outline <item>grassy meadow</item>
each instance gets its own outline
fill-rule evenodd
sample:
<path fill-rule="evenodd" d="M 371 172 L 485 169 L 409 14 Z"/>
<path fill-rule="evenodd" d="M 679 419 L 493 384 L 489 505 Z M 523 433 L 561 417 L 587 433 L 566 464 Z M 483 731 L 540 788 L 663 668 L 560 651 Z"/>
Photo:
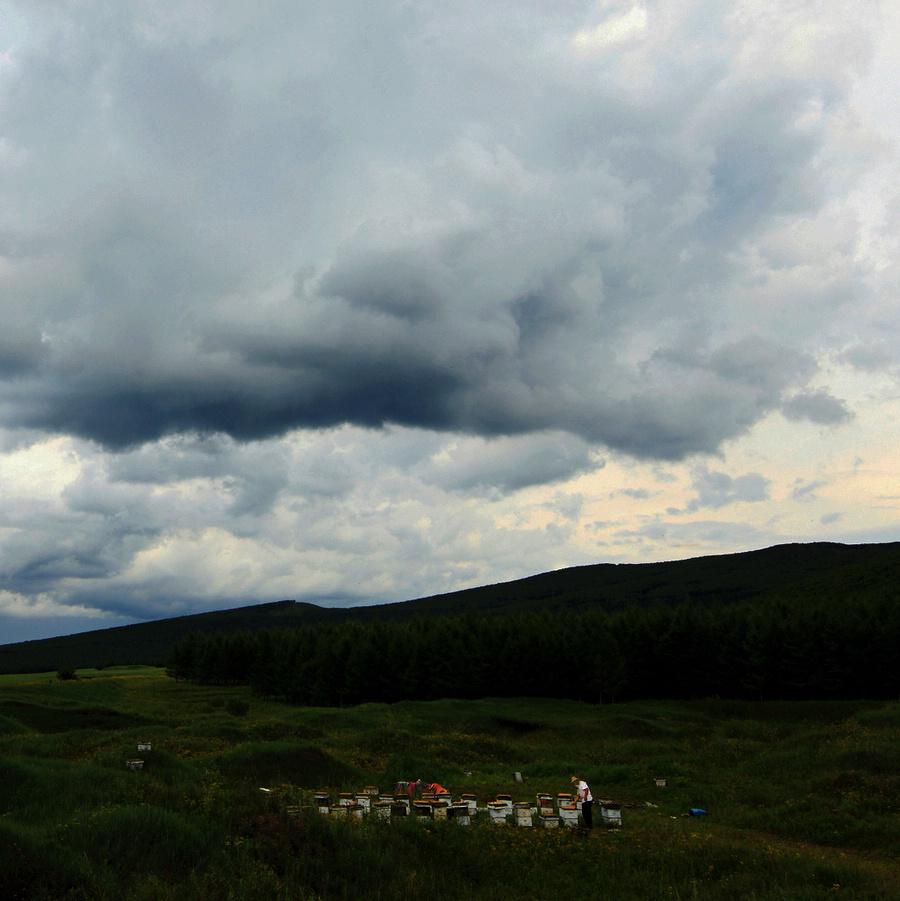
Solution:
<path fill-rule="evenodd" d="M 593 897 L 719 901 L 899 898 L 900 879 L 900 702 L 646 702 L 599 706 L 534 699 L 413 702 L 342 709 L 293 707 L 252 697 L 247 688 L 179 684 L 154 668 L 80 670 L 76 681 L 57 682 L 54 674 L 0 677 L 0 898 L 93 901 L 292 899 L 561 899 Z M 520 801 L 568 790 L 572 773 L 589 781 L 595 796 L 622 803 L 622 827 L 592 830 L 497 828 L 482 813 L 469 828 L 451 822 L 339 818 L 317 814 L 313 791 L 355 791 L 372 784 L 389 793 L 397 780 L 439 781 L 455 795 L 472 791 L 482 805 L 502 791 Z M 130 772 L 124 760 L 142 756 L 145 768 Z M 692 807 L 709 811 L 705 817 L 681 817 Z M 153 750 L 137 753 L 137 742 L 147 740 Z"/>

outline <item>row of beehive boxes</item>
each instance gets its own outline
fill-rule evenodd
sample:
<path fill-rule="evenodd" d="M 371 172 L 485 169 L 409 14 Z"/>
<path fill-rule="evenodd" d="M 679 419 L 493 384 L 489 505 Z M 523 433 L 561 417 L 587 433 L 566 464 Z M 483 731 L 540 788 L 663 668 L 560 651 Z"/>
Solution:
<path fill-rule="evenodd" d="M 539 792 L 536 797 L 536 806 L 532 807 L 531 802 L 514 802 L 509 795 L 499 795 L 495 801 L 488 802 L 488 811 L 493 822 L 499 825 L 505 823 L 511 815 L 515 816 L 518 826 L 532 826 L 533 816 L 537 816 L 542 825 L 548 828 L 554 828 L 560 824 L 571 827 L 577 826 L 581 805 L 571 793 L 559 793 L 556 797 L 556 806 L 554 811 L 554 799 L 552 795 Z M 620 806 L 607 802 L 600 804 L 601 817 L 605 825 L 621 826 L 621 811 Z"/>
<path fill-rule="evenodd" d="M 439 819 L 451 819 L 462 825 L 469 825 L 479 811 L 475 794 L 464 794 L 456 801 L 448 795 L 424 795 L 421 800 L 382 795 L 373 787 L 368 787 L 363 792 L 339 794 L 337 803 L 332 804 L 329 792 L 316 792 L 315 797 L 319 812 L 325 814 L 362 817 L 371 814 L 384 818 L 415 815 L 420 818 Z M 486 810 L 492 823 L 505 826 L 513 816 L 517 826 L 533 826 L 535 815 L 544 828 L 577 825 L 580 805 L 571 794 L 561 793 L 556 796 L 556 808 L 552 794 L 538 793 L 535 806 L 529 801 L 514 802 L 510 795 L 498 795 L 496 799 L 487 803 Z M 600 809 L 604 825 L 621 826 L 621 812 L 620 807 L 601 803 Z"/>

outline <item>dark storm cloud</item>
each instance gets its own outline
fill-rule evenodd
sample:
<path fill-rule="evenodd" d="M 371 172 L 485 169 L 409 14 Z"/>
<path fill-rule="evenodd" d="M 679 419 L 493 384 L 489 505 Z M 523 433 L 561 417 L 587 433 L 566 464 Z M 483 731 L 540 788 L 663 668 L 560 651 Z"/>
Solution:
<path fill-rule="evenodd" d="M 79 209 L 71 219 L 35 216 L 11 237 L 20 273 L 4 303 L 9 310 L 36 301 L 0 348 L 0 397 L 6 426 L 75 435 L 117 451 L 178 434 L 220 434 L 251 441 L 348 423 L 377 429 L 389 424 L 491 437 L 555 431 L 643 458 L 674 460 L 714 451 L 774 409 L 814 371 L 814 363 L 778 333 L 712 335 L 727 317 L 730 285 L 743 278 L 734 249 L 766 232 L 778 217 L 814 214 L 827 200 L 816 158 L 828 135 L 824 121 L 799 129 L 795 123 L 813 101 L 836 108 L 843 88 L 837 77 L 825 87 L 807 74 L 743 84 L 716 56 L 644 98 L 535 60 L 526 23 L 511 29 L 499 55 L 471 33 L 448 28 L 443 14 L 367 12 L 366 28 L 384 41 L 377 49 L 315 10 L 298 17 L 284 33 L 264 28 L 246 36 L 252 47 L 211 37 L 211 23 L 149 15 L 130 33 L 98 6 L 92 32 L 80 40 L 61 30 L 23 56 L 4 102 L 8 139 L 33 155 L 28 173 L 48 172 L 62 210 Z M 823 396 L 800 394 L 783 406 L 786 416 L 840 421 L 840 410 Z M 59 181 L 56 130 L 70 130 L 81 120 L 71 162 L 82 193 Z M 312 261 L 299 270 L 297 292 L 274 296 L 275 276 L 298 251 Z M 452 89 L 423 78 L 437 59 L 446 60 Z M 304 52 L 290 65 L 275 53 L 294 34 Z M 479 59 L 496 83 L 486 92 L 467 69 Z M 218 28 L 244 37 L 248 22 L 236 12 Z M 352 52 L 343 71 L 318 44 Z M 507 62 L 528 62 L 520 81 L 509 79 Z M 554 26 L 574 29 L 580 19 L 572 8 Z M 495 114 L 515 99 L 515 120 Z M 392 87 L 389 97 L 373 91 L 386 78 Z"/>
<path fill-rule="evenodd" d="M 119 449 L 180 432 L 222 432 L 244 441 L 276 436 L 296 427 L 318 428 L 347 422 L 378 428 L 387 423 L 498 436 L 557 428 L 640 456 L 676 459 L 692 453 L 714 450 L 721 441 L 743 431 L 779 401 L 779 390 L 795 382 L 791 367 L 759 384 L 755 378 L 758 360 L 745 361 L 744 368 L 729 365 L 727 374 L 696 365 L 686 372 L 679 367 L 680 386 L 635 381 L 635 394 L 626 400 L 602 395 L 595 387 L 553 383 L 548 373 L 538 382 L 528 376 L 529 358 L 516 355 L 435 360 L 423 359 L 421 344 L 396 348 L 391 355 L 372 348 L 350 352 L 341 347 L 284 346 L 274 342 L 272 347 L 256 347 L 233 372 L 225 372 L 211 384 L 186 378 L 147 383 L 101 385 L 72 378 L 67 385 L 34 392 L 9 420 L 10 424 L 70 433 Z M 832 409 L 818 398 L 812 406 L 794 400 L 785 414 L 821 417 Z M 763 358 L 778 356 L 776 348 L 761 347 Z"/>
<path fill-rule="evenodd" d="M 581 283 L 597 269 L 598 253 L 593 247 L 544 273 L 528 293 L 496 293 L 486 300 L 473 273 L 483 253 L 478 240 L 444 241 L 426 252 L 351 255 L 331 267 L 312 291 L 283 300 L 263 316 L 242 313 L 232 322 L 177 298 L 188 297 L 201 269 L 174 246 L 168 270 L 159 250 L 140 256 L 150 234 L 163 231 L 158 218 L 132 214 L 82 242 L 86 264 L 80 290 L 92 299 L 86 321 L 66 320 L 44 345 L 41 366 L 7 386 L 8 424 L 73 434 L 118 450 L 178 433 L 224 433 L 244 442 L 279 435 L 295 428 L 318 428 L 350 423 L 376 428 L 391 424 L 496 437 L 557 429 L 637 456 L 675 459 L 712 450 L 779 404 L 782 393 L 812 369 L 809 359 L 762 337 L 744 339 L 712 349 L 691 336 L 691 321 L 675 325 L 676 344 L 665 340 L 644 361 L 625 358 L 629 327 L 642 327 L 647 311 L 642 304 L 605 322 L 606 285 L 596 297 L 585 296 Z M 99 305 L 108 297 L 120 297 L 123 305 L 102 316 Z M 163 293 L 154 316 L 155 278 Z"/>
<path fill-rule="evenodd" d="M 182 432 L 221 432 L 243 441 L 276 436 L 297 427 L 317 428 L 348 423 L 379 428 L 387 423 L 492 436 L 556 429 L 639 456 L 678 459 L 692 453 L 712 451 L 725 439 L 743 431 L 779 403 L 781 393 L 810 365 L 799 355 L 762 341 L 743 342 L 689 358 L 659 353 L 637 372 L 617 362 L 609 348 L 598 342 L 596 359 L 590 359 L 590 342 L 576 330 L 548 324 L 537 339 L 533 316 L 526 324 L 523 339 L 508 346 L 447 346 L 438 323 L 428 336 L 406 328 L 385 337 L 384 347 L 377 344 L 377 334 L 348 318 L 340 341 L 308 341 L 275 335 L 239 340 L 213 372 L 172 376 L 110 372 L 108 382 L 95 372 L 90 379 L 75 373 L 25 393 L 10 421 L 22 426 L 71 433 L 117 450 Z M 819 397 L 804 405 L 797 399 L 786 409 L 820 417 L 830 409 Z M 566 346 L 584 351 L 576 365 L 566 355 Z M 553 355 L 559 355 L 560 366 L 552 366 Z M 509 329 L 514 330 L 515 315 L 510 314 Z M 559 347 L 549 347 L 548 332 Z"/>
<path fill-rule="evenodd" d="M 0 379 L 14 378 L 23 375 L 37 366 L 41 358 L 41 348 L 40 335 L 38 329 L 23 329 L 7 322 L 4 332 L 0 337 Z"/>

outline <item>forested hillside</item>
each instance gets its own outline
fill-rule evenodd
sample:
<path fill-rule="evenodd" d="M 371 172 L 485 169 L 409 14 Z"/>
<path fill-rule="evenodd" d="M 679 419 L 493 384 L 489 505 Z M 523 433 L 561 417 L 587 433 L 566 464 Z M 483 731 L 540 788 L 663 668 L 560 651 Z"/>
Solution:
<path fill-rule="evenodd" d="M 886 640 L 900 582 L 900 543 L 859 545 L 819 544 L 785 545 L 745 553 L 650 564 L 600 564 L 541 574 L 524 579 L 393 604 L 337 609 L 287 601 L 169 619 L 62 637 L 0 646 L 0 673 L 42 672 L 119 663 L 163 665 L 190 634 L 198 644 L 201 636 L 249 636 L 273 629 L 273 634 L 300 629 L 344 662 L 350 652 L 358 656 L 370 639 L 349 637 L 386 634 L 409 656 L 432 660 L 428 674 L 412 677 L 416 669 L 405 660 L 396 673 L 407 672 L 414 691 L 440 696 L 441 688 L 423 689 L 445 665 L 414 649 L 437 629 L 441 648 L 462 662 L 473 647 L 489 646 L 488 659 L 468 668 L 474 684 L 463 693 L 478 692 L 475 673 L 497 673 L 497 659 L 508 661 L 514 647 L 530 665 L 547 672 L 555 665 L 578 670 L 582 695 L 647 696 L 680 684 L 696 670 L 733 667 L 729 629 L 768 629 L 781 636 L 801 613 L 823 605 L 826 619 L 841 633 L 867 611 L 872 646 Z M 565 648 L 553 649 L 553 662 L 546 658 L 553 640 L 579 641 L 577 624 L 583 619 L 590 631 L 600 629 L 607 644 L 593 642 L 592 648 L 610 648 L 601 655 L 606 673 L 585 675 L 585 664 Z M 752 694 L 761 678 L 761 690 L 797 653 L 790 647 L 767 666 L 765 677 L 737 677 L 745 693 Z M 703 626 L 689 629 L 696 646 L 676 648 L 683 620 L 693 617 Z M 342 700 L 354 699 L 353 679 L 340 678 L 335 689 Z M 654 688 L 654 667 L 666 662 L 661 688 Z M 694 678 L 694 692 L 721 695 L 723 688 L 703 689 Z M 545 634 L 538 643 L 524 638 L 534 627 Z M 657 644 L 661 647 L 641 665 L 643 649 Z M 637 670 L 646 673 L 643 688 L 635 687 Z M 681 609 L 679 625 L 671 626 L 667 618 Z M 759 618 L 765 609 L 772 624 L 764 627 Z M 505 672 L 486 681 L 502 686 Z M 619 679 L 616 659 L 628 676 Z M 800 693 L 801 676 L 790 676 Z M 304 666 L 315 656 L 303 650 Z M 236 661 L 247 656 L 233 647 Z"/>
<path fill-rule="evenodd" d="M 743 699 L 895 699 L 900 697 L 900 600 L 896 589 L 854 588 L 839 581 L 812 585 L 811 591 L 769 596 L 766 600 L 705 608 L 691 602 L 672 607 L 632 608 L 609 615 L 604 610 L 527 612 L 501 616 L 473 614 L 399 622 L 353 623 L 215 636 L 193 635 L 177 645 L 167 669 L 174 678 L 209 683 L 250 683 L 256 694 L 298 704 L 332 706 L 370 702 L 518 696 L 565 698 L 588 701 L 717 697 Z"/>

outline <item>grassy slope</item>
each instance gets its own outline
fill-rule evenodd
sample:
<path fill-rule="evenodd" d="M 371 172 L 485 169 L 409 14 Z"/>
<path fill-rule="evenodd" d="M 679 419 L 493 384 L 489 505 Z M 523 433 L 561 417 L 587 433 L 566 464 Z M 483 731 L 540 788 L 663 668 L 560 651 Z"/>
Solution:
<path fill-rule="evenodd" d="M 733 899 L 900 898 L 900 805 L 900 703 L 755 704 L 722 702 L 628 704 L 602 707 L 530 699 L 368 705 L 351 710 L 291 708 L 250 698 L 246 690 L 185 686 L 151 670 L 83 671 L 75 683 L 5 676 L 0 686 L 0 896 L 102 901 L 127 895 L 131 899 L 320 898 L 570 898 L 574 892 L 588 897 Z M 286 806 L 309 804 L 313 789 L 354 790 L 376 783 L 385 790 L 398 779 L 436 779 L 456 793 L 474 791 L 482 803 L 502 790 L 528 800 L 538 791 L 565 791 L 573 771 L 586 777 L 598 797 L 616 799 L 626 805 L 621 830 L 598 830 L 589 837 L 561 832 L 416 824 L 340 823 L 311 813 L 289 818 Z M 154 742 L 142 773 L 127 772 L 123 764 L 141 738 Z M 246 717 L 227 713 L 231 698 L 250 702 Z M 704 819 L 680 818 L 690 806 L 709 810 Z M 654 786 L 657 774 L 669 778 L 665 789 Z"/>
<path fill-rule="evenodd" d="M 848 545 L 819 543 L 786 545 L 745 553 L 650 564 L 582 566 L 538 575 L 526 579 L 393 604 L 344 609 L 324 608 L 304 603 L 282 602 L 175 618 L 43 640 L 0 645 L 0 674 L 103 665 L 111 662 L 157 664 L 165 661 L 174 645 L 192 631 L 225 633 L 315 622 L 347 620 L 408 619 L 418 616 L 456 616 L 467 612 L 506 613 L 529 610 L 583 609 L 599 605 L 610 611 L 657 603 L 676 604 L 689 599 L 700 605 L 726 604 L 779 593 L 796 599 L 836 591 L 895 591 L 900 579 L 900 544 Z"/>

